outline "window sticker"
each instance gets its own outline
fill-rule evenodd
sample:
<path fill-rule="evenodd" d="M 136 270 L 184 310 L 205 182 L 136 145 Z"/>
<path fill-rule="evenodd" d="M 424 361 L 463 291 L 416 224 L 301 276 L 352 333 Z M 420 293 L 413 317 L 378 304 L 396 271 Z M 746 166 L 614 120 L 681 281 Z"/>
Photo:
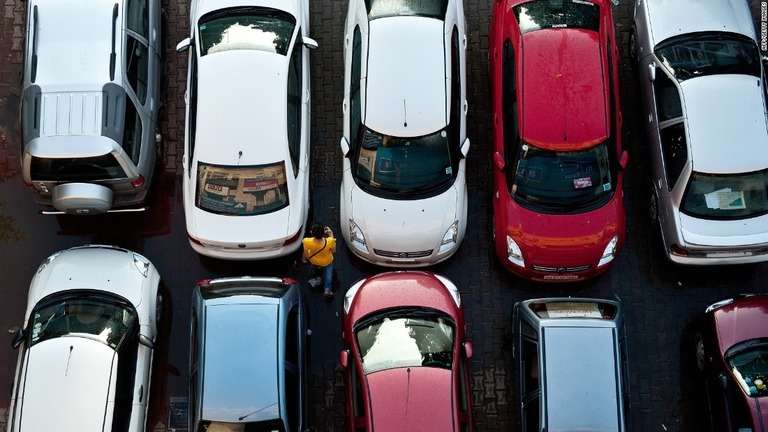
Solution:
<path fill-rule="evenodd" d="M 575 189 L 580 189 L 587 188 L 592 186 L 592 182 L 591 177 L 581 177 L 583 178 L 579 178 L 573 179 L 573 184 Z"/>
<path fill-rule="evenodd" d="M 726 210 L 745 209 L 746 207 L 743 191 L 734 191 L 730 188 L 725 188 L 704 194 L 707 207 L 713 209 Z"/>

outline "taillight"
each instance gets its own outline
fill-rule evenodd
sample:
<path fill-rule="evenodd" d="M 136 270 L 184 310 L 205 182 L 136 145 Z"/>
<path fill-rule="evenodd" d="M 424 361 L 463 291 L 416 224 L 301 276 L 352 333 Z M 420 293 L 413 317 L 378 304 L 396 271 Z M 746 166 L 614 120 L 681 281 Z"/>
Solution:
<path fill-rule="evenodd" d="M 298 284 L 296 280 L 292 278 L 282 278 L 282 282 L 285 283 L 289 284 L 294 285 Z"/>
<path fill-rule="evenodd" d="M 688 256 L 688 251 L 680 246 L 676 244 L 673 244 L 670 248 L 670 252 L 675 255 L 684 256 Z"/>
<path fill-rule="evenodd" d="M 26 183 L 25 181 L 25 186 L 29 189 L 33 191 L 36 190 L 33 184 L 34 183 Z"/>
<path fill-rule="evenodd" d="M 300 227 L 299 230 L 292 236 L 284 241 L 283 246 L 286 246 L 298 240 L 301 234 L 302 229 Z"/>
<path fill-rule="evenodd" d="M 139 176 L 135 181 L 131 182 L 131 185 L 135 188 L 141 187 L 145 183 L 145 179 L 143 175 L 139 175 Z"/>
<path fill-rule="evenodd" d="M 196 286 L 198 286 L 198 287 L 206 285 L 210 283 L 211 279 L 204 279 L 197 282 Z"/>
<path fill-rule="evenodd" d="M 203 244 L 197 239 L 189 235 L 188 234 L 188 239 L 192 242 L 201 246 L 203 246 Z"/>

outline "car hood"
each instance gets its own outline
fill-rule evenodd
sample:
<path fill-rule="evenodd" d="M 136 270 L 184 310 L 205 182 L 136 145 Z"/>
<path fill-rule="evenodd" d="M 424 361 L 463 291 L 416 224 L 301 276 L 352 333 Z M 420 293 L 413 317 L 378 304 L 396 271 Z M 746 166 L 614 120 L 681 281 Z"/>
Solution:
<path fill-rule="evenodd" d="M 111 430 L 111 420 L 114 403 L 114 389 L 112 385 L 117 375 L 112 373 L 117 363 L 116 353 L 110 347 L 98 341 L 75 337 L 61 337 L 38 343 L 30 348 L 26 358 L 27 363 L 22 392 L 20 430 L 59 431 L 63 432 L 96 431 Z"/>
<path fill-rule="evenodd" d="M 736 299 L 731 303 L 715 309 L 712 314 L 717 334 L 719 350 L 722 355 L 735 344 L 751 339 L 768 337 L 768 296 L 751 296 Z"/>
<path fill-rule="evenodd" d="M 424 432 L 428 431 L 443 432 L 454 430 L 454 411 L 451 398 L 453 393 L 451 387 L 452 381 L 451 370 L 429 367 L 411 367 L 391 369 L 372 373 L 366 376 L 371 404 L 373 430 L 412 432 Z"/>
<path fill-rule="evenodd" d="M 458 195 L 455 184 L 437 196 L 419 200 L 408 200 L 386 199 L 373 196 L 354 186 L 351 196 L 352 210 L 350 216 L 362 231 L 369 246 L 380 250 L 406 252 L 415 252 L 438 248 L 445 232 L 457 219 L 457 205 Z"/>
<path fill-rule="evenodd" d="M 187 228 L 189 235 L 205 243 L 211 244 L 224 243 L 246 244 L 250 247 L 265 246 L 276 242 L 282 244 L 285 238 L 295 233 L 301 228 L 300 222 L 292 219 L 293 203 L 279 210 L 264 214 L 251 216 L 234 216 L 214 214 L 192 205 L 187 206 Z"/>
<path fill-rule="evenodd" d="M 768 224 L 768 215 L 751 218 L 735 220 L 713 220 L 694 217 L 679 212 L 679 217 L 682 235 L 685 242 L 690 245 L 695 245 L 721 247 L 741 247 L 768 243 L 768 232 L 765 228 Z"/>
<path fill-rule="evenodd" d="M 546 214 L 530 211 L 520 206 L 511 199 L 506 207 L 507 226 L 506 234 L 511 236 L 522 250 L 526 261 L 545 266 L 562 267 L 591 264 L 596 265 L 609 241 L 618 234 L 620 238 L 619 247 L 623 243 L 625 222 L 625 214 L 621 194 L 616 192 L 610 202 L 599 208 L 585 213 L 565 215 L 559 214 Z"/>

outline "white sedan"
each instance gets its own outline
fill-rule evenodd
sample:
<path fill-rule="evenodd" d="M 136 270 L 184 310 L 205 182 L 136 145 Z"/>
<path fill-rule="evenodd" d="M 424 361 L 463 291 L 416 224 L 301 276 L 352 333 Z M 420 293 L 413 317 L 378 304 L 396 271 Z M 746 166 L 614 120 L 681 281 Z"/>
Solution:
<path fill-rule="evenodd" d="M 309 210 L 309 148 L 310 110 L 309 49 L 317 48 L 317 43 L 307 36 L 309 29 L 308 0 L 242 2 L 235 0 L 194 0 L 191 4 L 190 22 L 191 36 L 178 44 L 177 51 L 190 50 L 186 96 L 186 124 L 183 163 L 184 208 L 189 242 L 198 253 L 216 258 L 237 260 L 264 259 L 287 255 L 297 250 L 301 245 Z"/>
<path fill-rule="evenodd" d="M 467 207 L 465 160 L 470 145 L 466 135 L 466 24 L 461 0 L 422 1 L 350 0 L 344 38 L 345 73 L 343 105 L 344 133 L 340 146 L 344 155 L 340 210 L 343 238 L 357 256 L 374 264 L 393 267 L 421 267 L 441 262 L 455 253 L 465 234 Z"/>
<path fill-rule="evenodd" d="M 154 266 L 144 257 L 128 250 L 110 246 L 89 245 L 70 249 L 53 254 L 41 264 L 31 282 L 24 327 L 16 331 L 12 346 L 20 350 L 11 402 L 8 431 L 144 431 L 149 394 L 153 350 L 162 303 L 159 291 L 160 277 Z"/>

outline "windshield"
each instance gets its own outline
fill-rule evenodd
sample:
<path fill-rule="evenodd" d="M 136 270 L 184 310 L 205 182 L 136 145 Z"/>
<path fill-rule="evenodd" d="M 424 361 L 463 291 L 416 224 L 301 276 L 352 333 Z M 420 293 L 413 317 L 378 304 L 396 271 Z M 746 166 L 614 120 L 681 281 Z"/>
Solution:
<path fill-rule="evenodd" d="M 128 177 L 113 154 L 109 153 L 102 156 L 77 158 L 47 158 L 31 157 L 30 176 L 33 181 L 60 181 L 65 182 L 82 181 L 86 182 L 91 181 L 118 179 Z"/>
<path fill-rule="evenodd" d="M 427 136 L 412 138 L 400 138 L 381 134 L 366 128 L 362 135 L 361 147 L 357 153 L 357 159 L 353 165 L 356 180 L 374 188 L 400 192 L 418 191 L 435 188 L 453 180 L 458 170 L 459 157 L 452 153 L 449 135 L 445 129 Z"/>
<path fill-rule="evenodd" d="M 736 380 L 747 395 L 754 397 L 763 397 L 768 396 L 768 339 L 754 339 L 739 344 L 729 349 L 726 355 L 726 359 Z"/>
<path fill-rule="evenodd" d="M 221 10 L 208 14 L 200 19 L 199 26 L 201 56 L 213 53 L 230 50 L 258 50 L 286 55 L 295 26 L 295 18 L 285 12 L 266 8 L 244 7 Z"/>
<path fill-rule="evenodd" d="M 444 19 L 448 1 L 446 0 L 366 0 L 365 2 L 368 13 L 369 20 L 381 17 L 390 16 L 403 16 L 414 15 L 435 18 L 442 20 Z"/>
<path fill-rule="evenodd" d="M 759 172 L 730 175 L 718 175 L 693 172 L 682 201 L 681 211 L 692 216 L 715 219 L 738 219 L 758 216 L 768 212 L 768 169 Z"/>
<path fill-rule="evenodd" d="M 415 315 L 394 313 L 375 320 L 358 329 L 355 334 L 365 374 L 393 368 L 426 366 L 451 369 L 453 364 L 454 326 L 453 322 L 436 314 L 420 313 Z"/>
<path fill-rule="evenodd" d="M 195 205 L 201 209 L 216 214 L 239 216 L 249 216 L 270 213 L 288 206 L 289 202 L 285 171 L 285 161 L 273 164 L 253 166 L 227 166 L 198 163 L 198 181 Z"/>
<path fill-rule="evenodd" d="M 514 11 L 521 33 L 548 28 L 577 28 L 598 31 L 599 27 L 599 7 L 593 3 L 581 0 L 536 0 L 514 6 Z"/>
<path fill-rule="evenodd" d="M 284 432 L 285 430 L 284 424 L 279 420 L 270 420 L 272 421 L 256 422 L 250 422 L 246 423 L 242 422 L 230 422 L 208 421 L 202 421 L 197 429 L 198 432 Z"/>
<path fill-rule="evenodd" d="M 657 45 L 656 53 L 670 73 L 680 82 L 694 77 L 719 74 L 742 74 L 760 77 L 760 56 L 755 41 L 745 36 L 727 33 L 694 33 L 669 39 Z"/>
<path fill-rule="evenodd" d="M 85 297 L 76 297 L 48 303 L 32 312 L 32 329 L 30 346 L 46 340 L 65 336 L 82 337 L 98 340 L 116 350 L 137 321 L 134 311 L 116 302 L 110 302 L 105 299 Z"/>
<path fill-rule="evenodd" d="M 611 171 L 607 141 L 585 150 L 559 152 L 541 148 L 525 143 L 521 146 L 510 192 L 513 196 L 530 204 L 543 206 L 553 211 L 574 211 L 590 206 L 611 194 L 614 188 Z"/>

